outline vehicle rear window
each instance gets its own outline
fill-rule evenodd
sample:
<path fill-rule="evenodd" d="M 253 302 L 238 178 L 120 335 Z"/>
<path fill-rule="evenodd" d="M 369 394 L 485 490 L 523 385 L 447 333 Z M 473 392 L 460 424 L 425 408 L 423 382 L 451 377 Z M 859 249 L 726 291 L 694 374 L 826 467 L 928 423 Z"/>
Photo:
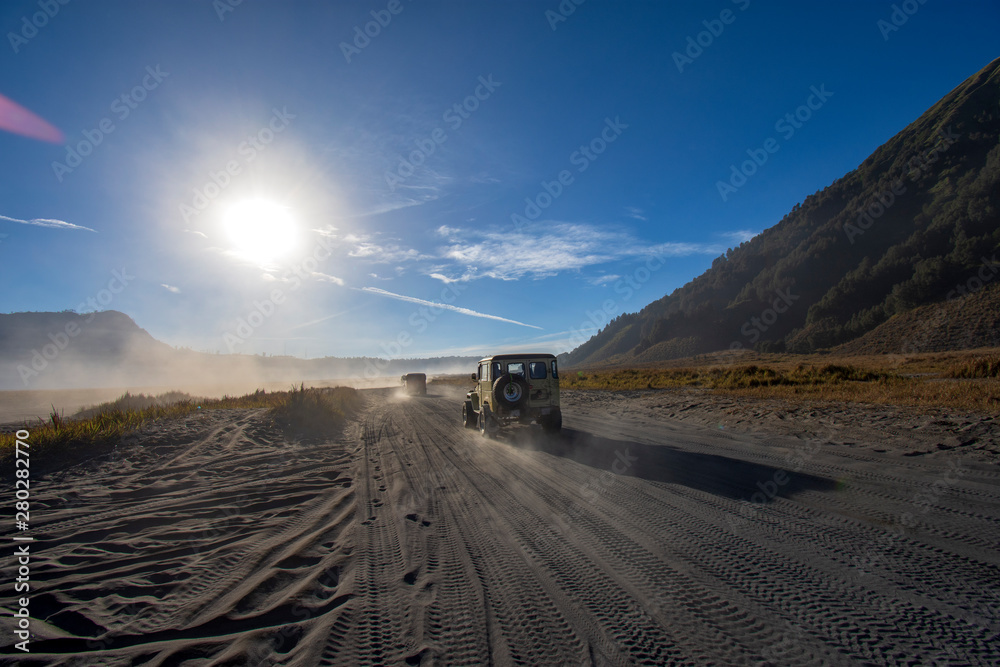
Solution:
<path fill-rule="evenodd" d="M 546 366 L 544 362 L 529 362 L 529 374 L 531 379 L 546 379 Z"/>
<path fill-rule="evenodd" d="M 507 364 L 507 372 L 512 375 L 519 375 L 523 377 L 525 373 L 524 366 L 523 362 L 516 362 Z"/>
<path fill-rule="evenodd" d="M 552 360 L 551 365 L 552 373 L 552 377 L 556 379 L 558 379 L 557 365 L 556 360 Z"/>

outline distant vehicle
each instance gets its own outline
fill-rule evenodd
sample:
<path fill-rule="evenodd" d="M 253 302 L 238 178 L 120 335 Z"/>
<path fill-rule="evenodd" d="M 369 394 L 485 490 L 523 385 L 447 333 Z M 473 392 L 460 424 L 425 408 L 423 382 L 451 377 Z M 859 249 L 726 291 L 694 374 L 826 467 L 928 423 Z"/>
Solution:
<path fill-rule="evenodd" d="M 502 427 L 515 423 L 527 424 L 536 421 L 545 431 L 556 432 L 561 429 L 562 421 L 559 398 L 559 381 L 556 357 L 551 354 L 504 354 L 484 358 L 480 361 L 476 372 L 471 376 L 477 386 L 467 394 L 463 409 L 463 421 L 466 428 L 478 428 L 483 435 L 491 437 Z"/>
<path fill-rule="evenodd" d="M 407 395 L 426 395 L 426 374 L 422 373 L 409 373 L 401 376 L 401 383 Z"/>

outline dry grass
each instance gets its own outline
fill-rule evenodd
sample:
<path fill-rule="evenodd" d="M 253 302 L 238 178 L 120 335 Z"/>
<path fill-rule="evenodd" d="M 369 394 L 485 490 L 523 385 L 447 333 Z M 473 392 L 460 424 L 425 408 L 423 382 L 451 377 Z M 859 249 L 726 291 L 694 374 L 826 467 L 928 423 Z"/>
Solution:
<path fill-rule="evenodd" d="M 657 389 L 675 387 L 700 387 L 728 395 L 794 400 L 843 401 L 888 405 L 955 408 L 983 414 L 1000 415 L 1000 354 L 993 350 L 835 358 L 826 355 L 754 354 L 755 364 L 721 365 L 722 355 L 711 355 L 672 362 L 670 366 L 589 370 L 564 372 L 561 387 L 565 389 Z"/>
<path fill-rule="evenodd" d="M 627 369 L 586 373 L 581 371 L 573 375 L 565 375 L 560 386 L 567 389 L 652 389 L 687 386 L 697 386 L 715 389 L 743 389 L 763 387 L 797 386 L 816 386 L 846 383 L 887 383 L 901 380 L 900 376 L 893 373 L 863 369 L 852 366 L 829 364 L 817 367 L 801 364 L 789 370 L 751 364 L 734 367 L 680 368 L 670 369 Z"/>
<path fill-rule="evenodd" d="M 362 400 L 356 389 L 345 387 L 321 388 L 305 389 L 303 384 L 299 389 L 287 393 L 279 404 L 272 408 L 271 413 L 276 423 L 284 429 L 312 435 L 320 435 L 340 428 L 350 415 L 360 409 Z"/>
<path fill-rule="evenodd" d="M 996 378 L 1000 377 L 1000 355 L 987 356 L 979 357 L 954 364 L 948 369 L 946 377 L 953 378 L 971 379 L 978 378 Z"/>
<path fill-rule="evenodd" d="M 61 466 L 105 453 L 118 444 L 123 436 L 153 422 L 181 417 L 203 410 L 269 408 L 275 421 L 285 427 L 294 426 L 296 420 L 301 420 L 303 429 L 336 428 L 360 405 L 360 397 L 354 389 L 341 387 L 318 389 L 300 388 L 284 392 L 267 392 L 261 389 L 242 396 L 224 396 L 218 399 L 199 399 L 180 392 L 171 392 L 155 396 L 127 393 L 115 400 L 81 411 L 71 418 L 64 418 L 54 407 L 47 422 L 24 424 L 30 435 L 30 451 L 36 460 L 45 461 L 47 467 Z M 0 433 L 0 469 L 10 468 L 6 464 L 14 455 L 16 433 Z"/>

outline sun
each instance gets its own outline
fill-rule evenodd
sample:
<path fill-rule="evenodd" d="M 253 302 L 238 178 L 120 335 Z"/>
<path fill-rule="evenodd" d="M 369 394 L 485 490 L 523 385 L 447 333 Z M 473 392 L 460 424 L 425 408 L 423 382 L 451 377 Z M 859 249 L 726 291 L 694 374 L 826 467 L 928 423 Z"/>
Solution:
<path fill-rule="evenodd" d="M 272 264 L 288 255 L 296 247 L 298 240 L 298 227 L 289 207 L 268 199 L 250 199 L 233 204 L 228 210 L 224 218 L 223 224 L 234 246 L 235 253 L 242 258 L 263 265 Z"/>

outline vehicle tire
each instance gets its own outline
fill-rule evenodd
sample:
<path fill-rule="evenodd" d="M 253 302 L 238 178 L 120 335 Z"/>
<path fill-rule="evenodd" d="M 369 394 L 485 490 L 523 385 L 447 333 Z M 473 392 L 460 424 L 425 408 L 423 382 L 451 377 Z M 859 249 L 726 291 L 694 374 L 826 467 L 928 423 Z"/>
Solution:
<path fill-rule="evenodd" d="M 491 438 L 495 437 L 498 427 L 496 422 L 489 410 L 488 406 L 483 406 L 478 414 L 478 427 L 480 432 L 484 437 Z"/>
<path fill-rule="evenodd" d="M 516 409 L 522 406 L 527 401 L 528 395 L 528 386 L 525 380 L 518 376 L 513 376 L 509 374 L 504 374 L 497 379 L 493 386 L 493 398 L 497 405 L 503 406 L 509 409 Z"/>
<path fill-rule="evenodd" d="M 471 401 L 465 401 L 463 407 L 462 416 L 464 427 L 469 429 L 477 427 L 477 416 L 473 408 L 473 405 Z"/>
<path fill-rule="evenodd" d="M 552 413 L 544 417 L 540 422 L 543 429 L 547 432 L 560 432 L 562 424 L 561 410 L 556 410 Z"/>

